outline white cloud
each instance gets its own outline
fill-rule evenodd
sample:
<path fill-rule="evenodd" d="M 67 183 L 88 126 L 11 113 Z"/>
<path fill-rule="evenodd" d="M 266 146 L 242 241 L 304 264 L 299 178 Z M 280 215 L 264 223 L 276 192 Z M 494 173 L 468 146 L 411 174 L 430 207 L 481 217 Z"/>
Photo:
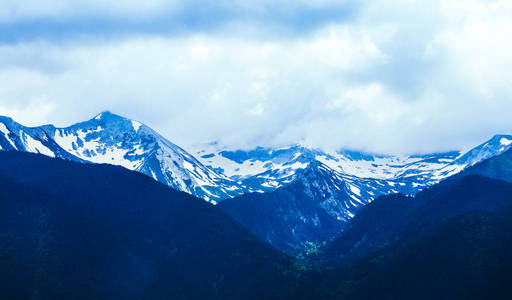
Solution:
<path fill-rule="evenodd" d="M 270 112 L 279 124 L 268 124 L 279 127 L 287 121 L 288 113 L 279 116 L 282 106 L 297 106 L 296 117 L 305 113 L 303 106 L 314 101 L 325 101 L 315 95 L 335 79 L 330 76 L 348 69 L 362 69 L 373 63 L 385 60 L 376 45 L 369 41 L 368 34 L 349 33 L 347 29 L 330 27 L 304 39 L 264 42 L 216 37 L 196 36 L 181 38 L 165 38 L 143 37 L 103 44 L 61 46 L 41 43 L 0 47 L 0 53 L 5 53 L 6 61 L 0 61 L 6 66 L 1 72 L 7 77 L 17 69 L 23 74 L 10 79 L 10 88 L 0 90 L 5 102 L 30 101 L 32 93 L 36 95 L 43 92 L 57 101 L 61 111 L 82 108 L 65 115 L 66 121 L 106 108 L 128 113 L 132 111 L 144 112 L 162 128 L 167 124 L 173 134 L 179 135 L 176 129 L 188 119 L 209 129 L 202 138 L 209 138 L 208 133 L 216 137 L 239 122 L 245 122 L 243 111 L 250 112 L 255 116 Z M 46 65 L 60 65 L 57 71 L 46 69 Z M 55 118 L 62 119 L 59 113 L 55 111 Z M 42 66 L 35 61 L 46 61 Z M 240 130 L 248 130 L 243 125 Z"/>
<path fill-rule="evenodd" d="M 24 125 L 29 126 L 38 126 L 42 124 L 46 124 L 50 114 L 52 112 L 55 110 L 56 106 L 54 102 L 43 95 L 38 97 L 32 98 L 27 103 L 11 104 L 7 106 L 0 104 L 0 115 L 10 117 L 19 122 L 23 122 Z"/>
<path fill-rule="evenodd" d="M 315 30 L 285 37 L 233 34 L 228 27 L 218 32 L 176 35 L 131 35 L 117 39 L 75 38 L 64 43 L 34 41 L 0 46 L 0 82 L 10 83 L 0 86 L 0 113 L 11 115 L 27 124 L 54 122 L 61 126 L 84 119 L 106 109 L 143 121 L 179 144 L 216 140 L 238 147 L 299 142 L 315 146 L 334 148 L 345 147 L 382 152 L 418 152 L 448 150 L 468 147 L 494 134 L 512 131 L 512 81 L 512 34 L 511 5 L 506 1 L 430 1 L 390 0 L 365 2 L 358 18 L 347 22 L 328 22 Z M 248 32 L 267 32 L 273 28 L 247 23 Z M 158 10 L 163 3 L 155 1 L 140 9 Z M 321 7 L 332 3 L 320 1 L 308 5 Z M 255 3 L 239 2 L 237 6 L 244 7 Z M 131 10 L 130 5 L 120 4 L 120 9 Z M 95 3 L 94 9 L 108 4 Z M 267 2 L 258 2 L 264 10 Z"/>

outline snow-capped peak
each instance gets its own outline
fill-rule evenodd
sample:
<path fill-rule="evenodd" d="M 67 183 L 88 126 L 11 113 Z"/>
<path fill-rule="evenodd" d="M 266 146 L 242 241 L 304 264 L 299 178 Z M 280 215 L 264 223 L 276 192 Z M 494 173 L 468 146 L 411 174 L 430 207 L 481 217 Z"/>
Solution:
<path fill-rule="evenodd" d="M 414 193 L 447 177 L 456 174 L 468 166 L 512 148 L 512 135 L 498 135 L 462 155 L 458 152 L 403 156 L 379 155 L 355 151 L 325 151 L 300 145 L 293 145 L 277 147 L 257 147 L 251 150 L 230 149 L 217 143 L 204 144 L 189 153 L 140 122 L 105 111 L 88 120 L 65 128 L 59 128 L 49 125 L 31 128 L 22 126 L 8 117 L 0 117 L 0 150 L 26 151 L 88 163 L 107 163 L 122 166 L 145 174 L 172 187 L 195 195 L 214 203 L 243 193 L 271 191 L 294 182 L 299 175 L 315 168 L 328 172 L 349 186 L 346 190 L 355 203 L 365 203 L 383 193 L 395 192 Z M 337 183 L 334 188 L 342 186 Z"/>
<path fill-rule="evenodd" d="M 206 167 L 186 151 L 169 141 L 147 126 L 139 122 L 105 111 L 86 121 L 64 128 L 56 128 L 48 125 L 34 128 L 27 128 L 13 121 L 0 123 L 0 147 L 4 150 L 14 150 L 31 152 L 91 163 L 105 163 L 119 165 L 129 169 L 141 172 L 172 187 L 195 195 L 213 202 L 241 194 L 243 190 L 237 183 Z"/>

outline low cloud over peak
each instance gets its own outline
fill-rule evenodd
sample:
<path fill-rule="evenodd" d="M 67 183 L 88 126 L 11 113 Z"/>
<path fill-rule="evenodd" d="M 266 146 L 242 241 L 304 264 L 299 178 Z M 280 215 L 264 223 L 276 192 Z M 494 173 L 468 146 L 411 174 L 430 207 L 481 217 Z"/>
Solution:
<path fill-rule="evenodd" d="M 65 1 L 52 0 L 44 6 L 40 3 L 5 1 L 0 4 L 0 28 L 4 33 L 0 38 L 0 82 L 0 114 L 8 115 L 30 126 L 50 122 L 65 125 L 87 118 L 106 109 L 145 122 L 178 144 L 189 144 L 215 140 L 236 147 L 300 143 L 318 147 L 361 149 L 376 152 L 428 152 L 467 148 L 497 133 L 510 133 L 512 129 L 512 85 L 510 81 L 512 58 L 512 5 L 507 1 L 311 1 L 259 1 L 209 4 L 205 1 L 150 1 L 144 4 L 132 1 L 90 1 L 79 9 Z"/>

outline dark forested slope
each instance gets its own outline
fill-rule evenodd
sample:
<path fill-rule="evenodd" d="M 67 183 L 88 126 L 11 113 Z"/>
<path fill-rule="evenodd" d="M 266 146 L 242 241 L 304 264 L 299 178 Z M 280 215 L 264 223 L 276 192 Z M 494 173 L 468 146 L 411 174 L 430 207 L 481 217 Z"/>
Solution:
<path fill-rule="evenodd" d="M 364 207 L 336 238 L 311 259 L 332 267 L 322 277 L 324 297 L 338 298 L 342 295 L 366 299 L 451 299 L 510 298 L 512 294 L 512 237 L 512 184 L 474 175 L 450 179 L 432 187 L 412 198 L 399 195 L 384 196 Z"/>
<path fill-rule="evenodd" d="M 109 165 L 88 165 L 26 153 L 5 152 L 0 154 L 0 295 L 3 299 L 244 299 L 281 298 L 289 295 L 293 279 L 292 263 L 289 258 L 259 240 L 219 209 L 198 198 L 171 189 L 144 175 Z"/>

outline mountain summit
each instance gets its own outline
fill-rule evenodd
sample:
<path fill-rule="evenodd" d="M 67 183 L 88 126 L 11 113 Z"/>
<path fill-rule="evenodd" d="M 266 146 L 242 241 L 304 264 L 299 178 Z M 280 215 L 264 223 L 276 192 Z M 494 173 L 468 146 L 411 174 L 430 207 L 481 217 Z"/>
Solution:
<path fill-rule="evenodd" d="M 217 144 L 204 144 L 188 152 L 165 138 L 143 123 L 120 116 L 107 110 L 86 121 L 64 128 L 47 125 L 36 127 L 26 127 L 7 117 L 0 117 L 0 150 L 33 152 L 80 162 L 113 164 L 143 173 L 174 188 L 194 195 L 213 203 L 250 192 L 263 192 L 272 191 L 298 180 L 298 175 L 312 163 L 319 162 L 339 178 L 353 187 L 350 191 L 360 190 L 352 195 L 356 202 L 366 203 L 383 194 L 399 192 L 413 194 L 482 160 L 504 152 L 512 147 L 512 136 L 500 135 L 465 153 L 453 152 L 426 155 L 394 156 L 378 155 L 354 151 L 327 152 L 298 145 L 275 148 L 265 148 L 259 147 L 249 151 L 228 149 Z"/>
<path fill-rule="evenodd" d="M 0 151 L 15 151 L 32 152 L 84 163 L 112 164 L 143 173 L 175 189 L 194 195 L 214 204 L 230 198 L 222 207 L 259 237 L 292 254 L 311 241 L 322 241 L 325 232 L 334 232 L 340 229 L 365 205 L 381 195 L 400 193 L 412 195 L 483 160 L 500 154 L 512 148 L 512 136 L 499 135 L 465 153 L 452 152 L 423 155 L 395 156 L 373 154 L 348 150 L 329 152 L 297 145 L 275 148 L 260 147 L 250 150 L 229 149 L 218 144 L 206 144 L 186 150 L 171 142 L 143 123 L 105 111 L 89 120 L 64 128 L 47 125 L 36 127 L 26 127 L 7 117 L 0 117 Z M 259 212 L 283 219 L 257 218 Z M 249 197 L 237 197 L 252 193 Z M 275 224 L 281 224 L 278 231 Z"/>
<path fill-rule="evenodd" d="M 176 189 L 192 194 L 214 203 L 219 200 L 241 194 L 244 190 L 237 183 L 217 173 L 206 167 L 183 149 L 169 141 L 147 126 L 139 122 L 105 111 L 86 121 L 64 128 L 57 128 L 51 125 L 47 125 L 33 128 L 25 127 L 8 118 L 0 118 L 0 149 L 38 153 L 53 157 L 58 157 L 81 162 L 104 163 L 122 166 L 128 169 L 141 172 Z"/>

